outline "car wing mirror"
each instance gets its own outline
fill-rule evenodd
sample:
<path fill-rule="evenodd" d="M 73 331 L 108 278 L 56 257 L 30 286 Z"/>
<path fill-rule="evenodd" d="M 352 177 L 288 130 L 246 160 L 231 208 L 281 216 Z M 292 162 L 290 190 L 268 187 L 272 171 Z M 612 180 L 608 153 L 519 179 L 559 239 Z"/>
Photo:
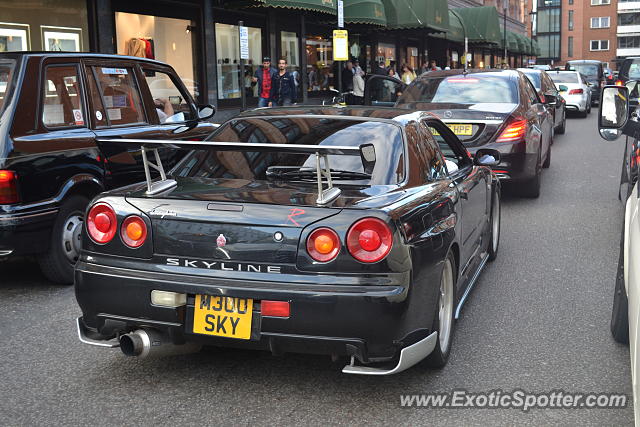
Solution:
<path fill-rule="evenodd" d="M 492 149 L 479 149 L 476 153 L 474 157 L 474 164 L 478 166 L 496 166 L 500 164 L 501 159 L 500 152 L 496 150 Z"/>
<path fill-rule="evenodd" d="M 557 99 L 555 95 L 550 93 L 548 93 L 544 95 L 544 103 L 548 105 L 556 105 L 557 101 Z"/>
<path fill-rule="evenodd" d="M 198 119 L 201 120 L 206 120 L 214 116 L 216 112 L 216 111 L 215 107 L 209 104 L 202 106 L 199 107 L 198 112 Z"/>
<path fill-rule="evenodd" d="M 598 122 L 599 131 L 602 138 L 609 141 L 612 141 L 618 138 L 622 132 L 622 128 L 626 125 L 629 117 L 629 89 L 625 86 L 605 86 L 602 91 L 601 95 Z"/>
<path fill-rule="evenodd" d="M 564 92 L 568 91 L 568 87 L 565 85 L 559 85 L 558 90 L 562 92 Z"/>

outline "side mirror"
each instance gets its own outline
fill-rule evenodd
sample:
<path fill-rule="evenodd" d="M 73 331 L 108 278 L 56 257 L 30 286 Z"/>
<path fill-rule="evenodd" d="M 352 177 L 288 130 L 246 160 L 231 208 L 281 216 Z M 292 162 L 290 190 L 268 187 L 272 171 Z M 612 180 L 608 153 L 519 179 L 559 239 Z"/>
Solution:
<path fill-rule="evenodd" d="M 598 122 L 599 131 L 602 138 L 609 141 L 615 140 L 622 132 L 621 130 L 627 122 L 629 117 L 629 89 L 624 86 L 605 86 L 602 91 L 601 95 Z"/>
<path fill-rule="evenodd" d="M 568 91 L 568 87 L 565 85 L 559 85 L 558 89 L 560 92 L 564 92 Z"/>
<path fill-rule="evenodd" d="M 206 120 L 214 116 L 216 110 L 214 106 L 207 104 L 209 105 L 200 106 L 199 108 L 198 115 L 198 119 L 201 120 Z"/>
<path fill-rule="evenodd" d="M 548 105 L 556 105 L 557 101 L 557 99 L 555 95 L 551 94 L 545 94 L 544 97 L 544 103 Z"/>
<path fill-rule="evenodd" d="M 479 149 L 476 153 L 474 157 L 474 164 L 478 166 L 490 166 L 490 167 L 499 165 L 501 160 L 500 152 L 496 150 L 490 149 Z"/>

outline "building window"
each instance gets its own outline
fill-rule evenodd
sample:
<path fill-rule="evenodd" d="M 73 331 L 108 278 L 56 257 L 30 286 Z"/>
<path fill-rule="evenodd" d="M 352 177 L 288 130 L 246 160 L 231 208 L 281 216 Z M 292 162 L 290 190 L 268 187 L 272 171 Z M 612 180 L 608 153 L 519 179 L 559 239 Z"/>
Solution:
<path fill-rule="evenodd" d="M 611 2 L 611 0 L 591 0 L 591 4 L 592 6 L 605 5 L 609 5 Z"/>
<path fill-rule="evenodd" d="M 593 51 L 604 51 L 609 50 L 609 40 L 591 40 L 590 43 L 590 50 Z"/>
<path fill-rule="evenodd" d="M 193 54 L 193 35 L 184 30 L 194 24 L 190 20 L 170 18 L 121 12 L 115 12 L 117 50 L 118 54 L 154 59 L 171 64 L 181 78 L 193 96 L 197 98 L 199 93 Z"/>
<path fill-rule="evenodd" d="M 620 26 L 631 25 L 640 25 L 640 13 L 636 12 L 634 13 L 624 13 L 618 14 L 618 25 Z"/>
<path fill-rule="evenodd" d="M 568 3 L 569 5 L 573 5 L 574 3 L 574 1 L 573 0 L 569 0 Z"/>
<path fill-rule="evenodd" d="M 573 10 L 569 10 L 568 13 L 568 30 L 572 31 L 574 28 L 574 12 Z"/>
<path fill-rule="evenodd" d="M 539 10 L 537 14 L 538 24 L 537 33 L 553 32 L 559 32 L 561 23 L 560 20 L 560 8 L 555 8 L 553 9 L 547 9 Z"/>
<path fill-rule="evenodd" d="M 592 17 L 591 20 L 591 28 L 595 29 L 600 28 L 609 28 L 610 26 L 610 17 Z"/>
<path fill-rule="evenodd" d="M 234 25 L 215 23 L 216 42 L 217 64 L 217 75 L 218 95 L 219 99 L 229 99 L 240 98 L 241 94 L 241 84 L 239 76 L 240 64 L 239 31 L 238 27 Z M 243 86 L 246 88 L 247 96 L 257 96 L 257 85 L 251 86 L 251 78 L 254 74 L 257 68 L 262 62 L 261 54 L 262 50 L 262 33 L 260 28 L 248 27 L 249 45 L 249 58 L 246 62 L 245 69 L 242 75 Z"/>
<path fill-rule="evenodd" d="M 636 48 L 640 48 L 640 36 L 624 36 L 622 37 L 618 37 L 618 48 L 623 49 Z"/>
<path fill-rule="evenodd" d="M 561 1 L 559 0 L 538 0 L 538 7 L 542 7 L 559 6 L 561 5 Z"/>
<path fill-rule="evenodd" d="M 568 57 L 573 57 L 573 36 L 569 36 L 568 39 L 568 46 L 567 51 Z"/>
<path fill-rule="evenodd" d="M 550 35 L 538 35 L 537 40 L 541 53 L 539 56 L 541 58 L 560 58 L 560 34 L 552 34 Z"/>

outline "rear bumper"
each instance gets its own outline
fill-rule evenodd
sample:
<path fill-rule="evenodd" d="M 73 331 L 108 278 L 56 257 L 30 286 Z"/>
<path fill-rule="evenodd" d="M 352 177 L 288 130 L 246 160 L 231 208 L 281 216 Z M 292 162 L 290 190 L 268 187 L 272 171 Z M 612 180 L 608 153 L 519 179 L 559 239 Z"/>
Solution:
<path fill-rule="evenodd" d="M 566 102 L 566 106 L 567 110 L 572 111 L 577 111 L 584 112 L 588 107 L 588 101 L 587 97 L 580 95 L 563 95 Z"/>
<path fill-rule="evenodd" d="M 400 349 L 425 338 L 432 332 L 414 319 L 409 313 L 409 273 L 396 273 L 385 275 L 390 284 L 369 286 L 317 285 L 312 283 L 270 282 L 267 287 L 261 283 L 240 283 L 208 277 L 135 270 L 92 263 L 82 258 L 76 265 L 75 279 L 76 297 L 83 313 L 82 326 L 92 334 L 92 339 L 105 341 L 119 333 L 126 333 L 144 326 L 166 332 L 174 343 L 196 342 L 208 345 L 266 350 L 276 353 L 291 352 L 353 356 L 363 363 L 390 361 L 397 357 Z M 192 332 L 195 298 L 196 294 L 250 298 L 254 300 L 251 340 L 243 340 L 196 334 Z M 186 307 L 170 308 L 151 305 L 150 294 L 155 289 L 188 294 Z M 265 299 L 290 302 L 291 312 L 289 318 L 263 317 L 258 303 Z M 421 301 L 423 315 L 433 319 L 435 304 L 430 305 L 434 309 L 428 310 Z"/>
<path fill-rule="evenodd" d="M 0 257 L 4 257 L 12 255 L 31 255 L 44 252 L 49 249 L 51 231 L 58 209 L 53 207 L 45 208 L 15 209 L 10 212 L 4 212 L 0 210 Z"/>

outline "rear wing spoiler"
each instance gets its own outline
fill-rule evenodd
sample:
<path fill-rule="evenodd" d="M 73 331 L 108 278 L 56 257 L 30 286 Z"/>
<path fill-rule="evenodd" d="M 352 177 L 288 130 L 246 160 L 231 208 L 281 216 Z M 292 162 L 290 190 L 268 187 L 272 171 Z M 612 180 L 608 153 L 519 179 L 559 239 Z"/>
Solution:
<path fill-rule="evenodd" d="M 325 205 L 336 199 L 340 194 L 342 190 L 333 186 L 328 155 L 337 155 L 360 156 L 366 173 L 372 173 L 376 160 L 375 148 L 373 144 L 363 144 L 358 147 L 348 146 L 332 146 L 285 144 L 255 143 L 198 141 L 164 140 L 130 139 L 117 138 L 115 139 L 98 139 L 97 142 L 108 143 L 135 144 L 141 147 L 143 163 L 147 186 L 145 194 L 152 195 L 160 193 L 176 186 L 177 182 L 167 177 L 157 149 L 165 148 L 196 150 L 253 152 L 257 151 L 287 153 L 292 154 L 315 154 L 315 160 L 318 193 L 316 204 Z M 151 167 L 160 173 L 160 180 L 153 182 L 151 175 Z M 153 160 L 149 158 L 150 153 L 154 156 Z M 326 178 L 326 189 L 324 182 Z"/>

